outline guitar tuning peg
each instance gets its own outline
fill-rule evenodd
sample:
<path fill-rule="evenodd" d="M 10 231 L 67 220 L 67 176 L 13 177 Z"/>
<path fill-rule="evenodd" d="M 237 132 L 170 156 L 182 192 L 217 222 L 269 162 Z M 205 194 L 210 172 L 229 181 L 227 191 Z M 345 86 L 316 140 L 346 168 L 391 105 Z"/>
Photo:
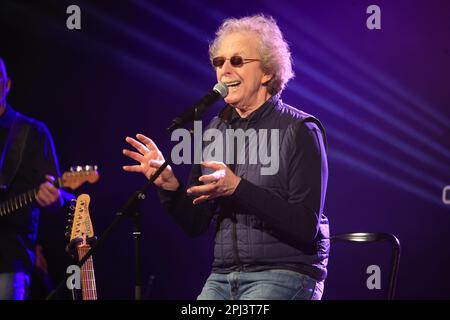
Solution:
<path fill-rule="evenodd" d="M 82 171 L 82 167 L 81 166 L 77 166 L 76 169 L 77 172 L 81 172 Z"/>
<path fill-rule="evenodd" d="M 98 167 L 97 165 L 94 165 L 94 171 L 97 171 Z"/>
<path fill-rule="evenodd" d="M 72 165 L 69 170 L 71 171 L 69 172 L 74 172 L 75 170 L 75 169 Z"/>
<path fill-rule="evenodd" d="M 69 218 L 67 221 L 68 225 L 69 223 L 68 227 L 72 225 L 73 221 L 73 219 Z"/>
<path fill-rule="evenodd" d="M 69 239 L 71 235 L 71 232 L 67 231 L 65 234 L 65 237 Z"/>

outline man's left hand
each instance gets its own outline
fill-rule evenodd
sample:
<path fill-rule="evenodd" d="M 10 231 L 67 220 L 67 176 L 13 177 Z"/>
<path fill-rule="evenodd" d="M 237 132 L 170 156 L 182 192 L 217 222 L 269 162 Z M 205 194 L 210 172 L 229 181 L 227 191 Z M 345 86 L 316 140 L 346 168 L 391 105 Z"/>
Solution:
<path fill-rule="evenodd" d="M 232 195 L 242 179 L 238 176 L 236 176 L 223 162 L 209 161 L 201 162 L 202 167 L 215 170 L 212 174 L 200 176 L 198 180 L 204 183 L 204 185 L 191 187 L 187 191 L 188 196 L 189 195 L 199 196 L 193 200 L 193 204 L 199 204 L 212 199 Z"/>
<path fill-rule="evenodd" d="M 60 190 L 52 184 L 55 180 L 54 176 L 46 175 L 47 181 L 41 184 L 38 192 L 36 196 L 36 200 L 39 205 L 46 208 L 51 207 L 58 207 L 56 208 L 62 207 L 63 201 Z"/>

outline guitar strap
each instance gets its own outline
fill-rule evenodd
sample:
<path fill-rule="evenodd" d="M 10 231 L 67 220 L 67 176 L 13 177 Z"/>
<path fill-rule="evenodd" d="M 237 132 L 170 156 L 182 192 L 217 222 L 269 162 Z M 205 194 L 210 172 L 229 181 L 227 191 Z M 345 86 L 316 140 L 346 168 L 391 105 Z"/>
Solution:
<path fill-rule="evenodd" d="M 14 116 L 1 154 L 0 163 L 0 191 L 6 191 L 16 175 L 22 161 L 23 153 L 30 129 L 30 125 L 19 112 L 14 112 Z"/>

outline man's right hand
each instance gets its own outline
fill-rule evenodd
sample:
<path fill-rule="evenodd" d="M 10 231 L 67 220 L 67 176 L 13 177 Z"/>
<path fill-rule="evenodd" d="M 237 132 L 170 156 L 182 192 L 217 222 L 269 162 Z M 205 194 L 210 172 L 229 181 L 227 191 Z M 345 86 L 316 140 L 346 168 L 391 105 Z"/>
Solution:
<path fill-rule="evenodd" d="M 145 175 L 148 180 L 163 163 L 165 160 L 162 154 L 154 142 L 149 138 L 141 134 L 136 135 L 138 141 L 128 136 L 125 140 L 137 151 L 133 151 L 124 149 L 122 154 L 140 163 L 137 165 L 127 165 L 123 166 L 123 170 L 130 172 L 139 172 Z M 157 186 L 165 190 L 176 191 L 180 185 L 170 166 L 167 166 L 158 178 L 154 182 Z"/>

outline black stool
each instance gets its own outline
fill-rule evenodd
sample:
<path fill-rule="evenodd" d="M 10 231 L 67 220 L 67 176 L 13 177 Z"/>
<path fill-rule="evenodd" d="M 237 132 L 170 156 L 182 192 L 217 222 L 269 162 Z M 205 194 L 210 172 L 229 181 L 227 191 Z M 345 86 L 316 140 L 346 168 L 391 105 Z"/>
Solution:
<path fill-rule="evenodd" d="M 330 239 L 331 243 L 338 242 L 363 242 L 367 243 L 372 242 L 388 241 L 392 246 L 393 250 L 392 257 L 392 265 L 389 283 L 388 297 L 386 298 L 389 300 L 393 300 L 396 286 L 397 276 L 399 267 L 401 248 L 400 243 L 398 239 L 395 235 L 389 233 L 377 232 L 372 233 L 346 233 L 333 235 Z"/>

